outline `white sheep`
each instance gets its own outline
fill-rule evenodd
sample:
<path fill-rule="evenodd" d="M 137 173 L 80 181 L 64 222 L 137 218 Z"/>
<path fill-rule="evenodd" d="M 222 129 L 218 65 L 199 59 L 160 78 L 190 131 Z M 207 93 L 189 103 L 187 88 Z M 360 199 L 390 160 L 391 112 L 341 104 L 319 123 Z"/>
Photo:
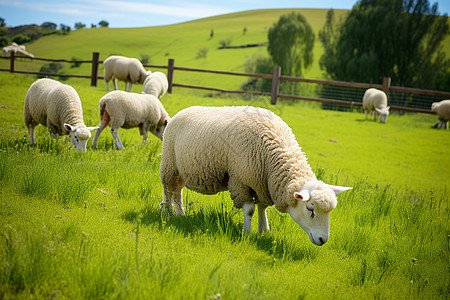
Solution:
<path fill-rule="evenodd" d="M 366 90 L 366 91 L 363 97 L 363 106 L 365 113 L 366 121 L 367 119 L 367 114 L 374 114 L 374 121 L 376 121 L 378 116 L 376 115 L 379 114 L 380 116 L 380 122 L 385 123 L 387 122 L 387 117 L 389 114 L 389 108 L 391 108 L 387 106 L 387 97 L 385 92 L 374 88 L 370 88 Z"/>
<path fill-rule="evenodd" d="M 450 100 L 443 100 L 441 101 L 432 103 L 431 110 L 433 112 L 437 114 L 438 116 L 438 122 L 432 127 L 435 128 L 440 128 L 445 127 L 443 128 L 448 129 L 448 122 L 450 119 Z"/>
<path fill-rule="evenodd" d="M 142 64 L 139 60 L 135 58 L 131 58 L 120 56 L 110 56 L 103 62 L 104 68 L 104 78 L 106 82 L 107 90 L 109 92 L 109 81 L 113 79 L 115 90 L 118 90 L 117 84 L 117 80 L 125 81 L 125 90 L 127 90 L 127 84 L 129 84 L 128 92 L 131 92 L 132 84 L 137 83 L 143 84 L 146 78 L 151 72 L 145 70 Z"/>
<path fill-rule="evenodd" d="M 99 127 L 86 127 L 83 120 L 83 115 L 81 102 L 79 97 L 74 88 L 70 86 L 51 79 L 39 79 L 31 85 L 25 97 L 24 112 L 24 120 L 29 132 L 30 145 L 35 145 L 35 128 L 39 123 L 49 128 L 52 135 L 56 139 L 58 134 L 65 135 L 69 135 L 70 142 L 75 145 L 77 151 L 86 151 L 87 142 L 91 135 L 91 131 Z"/>
<path fill-rule="evenodd" d="M 244 232 L 250 232 L 252 216 L 255 210 L 255 204 L 258 204 L 258 233 L 269 229 L 266 212 L 267 207 L 273 205 L 281 212 L 287 212 L 301 228 L 307 232 L 311 241 L 317 245 L 322 245 L 329 239 L 329 212 L 336 207 L 337 201 L 335 194 L 351 188 L 332 186 L 318 180 L 309 165 L 291 130 L 286 123 L 269 110 L 253 107 L 190 107 L 179 112 L 172 118 L 165 130 L 162 146 L 162 155 L 160 169 L 160 178 L 164 188 L 162 201 L 160 205 L 167 213 L 171 213 L 173 203 L 176 214 L 185 215 L 181 189 L 185 186 L 194 191 L 205 194 L 214 194 L 228 189 L 235 207 L 244 209 Z"/>
<path fill-rule="evenodd" d="M 139 127 L 140 133 L 143 137 L 143 144 L 145 144 L 148 134 L 148 130 L 161 139 L 165 128 L 170 118 L 160 101 L 152 95 L 145 94 L 129 93 L 122 91 L 112 91 L 101 98 L 99 102 L 100 116 L 101 122 L 98 129 L 95 133 L 92 146 L 96 149 L 99 136 L 103 129 L 110 124 L 110 130 L 118 150 L 123 149 L 124 147 L 119 137 L 119 128 L 121 127 L 126 129 Z"/>
<path fill-rule="evenodd" d="M 167 78 L 165 74 L 161 72 L 153 72 L 146 78 L 143 84 L 143 93 L 154 95 L 155 97 L 160 98 L 167 92 L 168 88 L 168 82 Z"/>

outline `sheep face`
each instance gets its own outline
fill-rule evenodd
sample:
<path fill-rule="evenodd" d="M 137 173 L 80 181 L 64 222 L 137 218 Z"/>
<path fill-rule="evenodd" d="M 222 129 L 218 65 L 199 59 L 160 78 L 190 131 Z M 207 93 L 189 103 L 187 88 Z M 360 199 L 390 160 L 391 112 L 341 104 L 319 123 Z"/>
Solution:
<path fill-rule="evenodd" d="M 81 152 L 86 152 L 86 148 L 87 142 L 91 136 L 91 131 L 92 131 L 98 128 L 99 127 L 93 127 L 81 128 L 76 126 L 72 126 L 66 123 L 64 125 L 67 131 L 68 129 L 69 133 L 69 141 L 76 147 L 77 151 Z"/>
<path fill-rule="evenodd" d="M 320 181 L 313 181 L 305 183 L 299 192 L 294 192 L 295 204 L 288 207 L 287 211 L 295 222 L 308 234 L 310 241 L 316 245 L 320 246 L 327 242 L 329 237 L 330 225 L 329 217 L 331 210 L 335 208 L 337 204 L 337 199 L 335 195 L 351 188 L 328 185 Z"/>
<path fill-rule="evenodd" d="M 389 111 L 390 107 L 385 107 L 387 108 L 378 109 L 380 108 L 375 108 L 375 110 L 379 113 L 380 117 L 380 122 L 382 123 L 386 123 L 387 121 L 387 116 L 389 115 Z"/>
<path fill-rule="evenodd" d="M 149 128 L 149 131 L 157 137 L 162 140 L 163 138 L 163 134 L 168 123 L 168 120 L 165 120 L 162 124 L 160 123 L 156 125 Z"/>

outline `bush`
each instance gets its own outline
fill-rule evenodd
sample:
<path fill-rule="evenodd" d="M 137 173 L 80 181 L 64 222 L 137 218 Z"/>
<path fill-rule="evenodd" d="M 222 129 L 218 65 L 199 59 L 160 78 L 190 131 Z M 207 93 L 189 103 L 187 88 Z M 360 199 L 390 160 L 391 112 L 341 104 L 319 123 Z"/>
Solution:
<path fill-rule="evenodd" d="M 32 40 L 31 39 L 29 36 L 26 36 L 22 34 L 17 34 L 19 35 L 14 36 L 12 40 L 14 42 L 15 42 L 20 45 L 28 42 Z"/>

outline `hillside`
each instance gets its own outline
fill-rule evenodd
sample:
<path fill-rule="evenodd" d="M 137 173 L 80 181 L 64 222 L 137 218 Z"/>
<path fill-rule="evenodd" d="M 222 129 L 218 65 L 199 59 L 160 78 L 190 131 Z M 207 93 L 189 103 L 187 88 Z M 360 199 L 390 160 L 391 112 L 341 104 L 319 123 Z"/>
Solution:
<path fill-rule="evenodd" d="M 27 49 L 37 57 L 73 59 L 91 59 L 93 52 L 99 52 L 101 61 L 112 54 L 117 54 L 140 58 L 142 54 L 150 57 L 149 63 L 158 65 L 167 64 L 168 58 L 174 58 L 177 66 L 241 72 L 245 70 L 245 62 L 256 55 L 262 55 L 267 53 L 266 47 L 261 47 L 237 49 L 219 49 L 221 42 L 227 41 L 232 46 L 267 42 L 267 31 L 278 19 L 280 15 L 295 11 L 302 13 L 307 19 L 316 34 L 323 27 L 327 10 L 317 9 L 272 9 L 247 11 L 211 17 L 173 25 L 141 28 L 95 28 L 72 31 L 69 35 L 44 37 L 33 43 L 27 45 Z M 310 78 L 323 78 L 318 62 L 323 50 L 317 38 L 314 52 L 315 61 L 312 67 L 305 75 Z M 244 79 L 240 78 L 223 78 L 217 76 L 210 84 L 217 84 L 224 88 L 238 88 Z M 89 74 L 91 66 L 85 65 L 78 69 L 71 69 L 66 73 L 77 74 Z M 31 65 L 25 62 L 18 67 L 38 69 L 42 65 L 34 61 Z M 189 84 L 197 84 L 204 81 L 205 76 L 200 75 L 194 80 L 189 78 Z M 199 49 L 207 49 L 206 58 L 198 58 Z M 337 17 L 345 14 L 346 10 L 336 10 Z M 180 73 L 176 79 L 184 81 L 184 74 Z M 0 64 L 8 64 L 3 59 Z M 210 38 L 211 30 L 215 34 Z"/>

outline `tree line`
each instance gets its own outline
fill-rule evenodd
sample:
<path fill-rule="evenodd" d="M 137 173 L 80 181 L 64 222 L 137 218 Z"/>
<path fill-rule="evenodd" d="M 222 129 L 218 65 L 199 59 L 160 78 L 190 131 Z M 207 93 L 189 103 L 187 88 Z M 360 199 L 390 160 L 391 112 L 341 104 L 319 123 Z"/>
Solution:
<path fill-rule="evenodd" d="M 13 27 L 7 27 L 5 19 L 0 17 L 0 47 L 3 47 L 15 42 L 20 45 L 34 41 L 38 39 L 43 36 L 58 34 L 61 35 L 66 35 L 70 33 L 72 29 L 69 25 L 64 24 L 60 24 L 58 29 L 58 24 L 51 22 L 45 22 L 40 25 L 25 25 Z M 103 20 L 96 24 L 91 24 L 91 28 L 100 27 L 109 27 L 109 22 Z M 74 25 L 75 30 L 86 28 L 86 24 L 77 21 Z"/>
<path fill-rule="evenodd" d="M 430 5 L 428 0 L 359 0 L 345 18 L 337 21 L 333 9 L 327 12 L 326 22 L 317 36 L 324 49 L 324 53 L 320 58 L 320 66 L 330 80 L 372 83 L 381 84 L 383 77 L 390 77 L 393 85 L 446 91 L 450 90 L 450 60 L 446 56 L 443 43 L 449 33 L 448 17 L 439 13 L 437 3 Z M 273 65 L 280 65 L 283 75 L 300 77 L 312 64 L 315 35 L 307 21 L 300 13 L 293 12 L 282 16 L 268 31 L 268 56 L 260 56 L 247 61 L 247 71 L 252 72 L 272 73 Z M 271 85 L 267 80 L 254 80 L 245 84 L 245 88 L 270 91 Z M 290 83 L 289 92 L 295 93 L 295 84 Z"/>

